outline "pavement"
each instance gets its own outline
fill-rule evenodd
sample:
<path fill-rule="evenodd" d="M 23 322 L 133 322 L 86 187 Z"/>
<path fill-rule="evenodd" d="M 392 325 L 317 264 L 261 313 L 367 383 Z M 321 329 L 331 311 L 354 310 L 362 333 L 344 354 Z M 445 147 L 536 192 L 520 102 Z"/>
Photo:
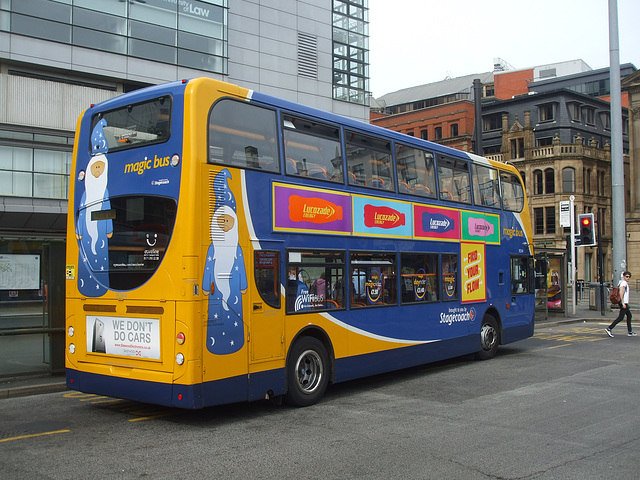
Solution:
<path fill-rule="evenodd" d="M 0 399 L 26 396 L 39 394 L 61 392 L 66 390 L 66 384 L 64 375 L 44 375 L 29 375 L 0 378 Z M 604 315 L 598 310 L 591 310 L 587 302 L 579 302 L 575 309 L 577 314 L 573 315 L 571 305 L 566 313 L 549 312 L 548 317 L 544 319 L 544 312 L 536 312 L 536 328 L 543 328 L 564 323 L 593 322 L 611 323 L 618 315 L 618 309 L 611 310 L 607 304 L 604 310 Z M 640 319 L 640 306 L 635 308 L 632 304 L 632 313 L 635 319 Z"/>

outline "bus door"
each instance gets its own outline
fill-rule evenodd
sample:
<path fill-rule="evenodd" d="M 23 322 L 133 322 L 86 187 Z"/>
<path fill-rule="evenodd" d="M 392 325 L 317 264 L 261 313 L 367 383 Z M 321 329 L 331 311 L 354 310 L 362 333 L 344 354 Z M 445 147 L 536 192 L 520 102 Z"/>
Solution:
<path fill-rule="evenodd" d="M 518 325 L 528 324 L 532 321 L 534 308 L 535 276 L 533 257 L 527 256 L 512 256 L 510 259 L 510 285 L 511 293 L 509 315 Z"/>
<path fill-rule="evenodd" d="M 254 250 L 253 261 L 253 272 L 250 276 L 255 279 L 255 285 L 251 285 L 249 335 L 249 363 L 255 363 L 284 358 L 284 312 L 282 306 L 282 296 L 280 290 L 281 281 L 280 277 L 282 254 L 281 245 L 269 245 L 262 241 L 262 250 Z"/>

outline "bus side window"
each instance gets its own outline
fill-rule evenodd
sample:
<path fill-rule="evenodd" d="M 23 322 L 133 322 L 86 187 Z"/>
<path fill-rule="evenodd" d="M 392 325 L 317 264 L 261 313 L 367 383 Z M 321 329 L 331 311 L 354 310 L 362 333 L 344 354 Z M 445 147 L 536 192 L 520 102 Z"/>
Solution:
<path fill-rule="evenodd" d="M 362 185 L 377 189 L 395 191 L 395 185 L 391 150 L 389 141 L 366 136 L 346 131 L 345 135 L 348 181 L 352 185 Z"/>
<path fill-rule="evenodd" d="M 458 287 L 457 283 L 458 271 L 458 256 L 455 254 L 442 254 L 441 280 L 442 290 L 443 294 L 442 297 L 444 301 L 458 300 Z"/>
<path fill-rule="evenodd" d="M 286 161 L 286 174 L 291 175 L 306 176 L 312 178 L 340 183 L 344 182 L 342 151 L 340 137 L 340 129 L 337 127 L 290 115 L 283 115 L 284 146 Z"/>
<path fill-rule="evenodd" d="M 228 166 L 253 169 L 271 172 L 280 172 L 277 136 L 276 111 L 231 99 L 222 99 L 212 107 L 209 118 L 209 136 L 208 163 L 223 164 Z"/>
<path fill-rule="evenodd" d="M 531 257 L 522 256 L 520 257 L 511 257 L 511 295 L 529 294 L 534 293 L 532 281 L 531 281 L 533 273 L 530 269 L 531 264 L 530 259 Z"/>
<path fill-rule="evenodd" d="M 501 172 L 502 202 L 504 210 L 520 212 L 524 209 L 524 189 L 520 180 L 516 175 L 506 172 Z"/>
<path fill-rule="evenodd" d="M 350 303 L 351 307 L 370 307 L 386 305 L 397 305 L 396 254 L 383 252 L 372 253 L 366 252 L 351 253 L 350 266 L 350 272 L 351 284 L 350 288 L 351 296 Z"/>
<path fill-rule="evenodd" d="M 276 251 L 255 251 L 255 258 L 254 265 L 256 286 L 261 297 L 266 304 L 274 308 L 280 308 L 280 297 L 279 290 L 280 280 L 279 276 L 280 266 L 280 252 Z"/>
<path fill-rule="evenodd" d="M 471 203 L 470 193 L 469 170 L 468 162 L 461 160 L 443 157 L 439 157 L 438 162 L 438 173 L 440 192 L 440 199 L 445 200 L 449 200 L 466 203 Z"/>
<path fill-rule="evenodd" d="M 314 311 L 341 309 L 345 308 L 345 272 L 346 268 L 344 263 L 345 251 L 317 250 L 289 250 L 287 254 L 287 263 L 286 294 L 287 302 L 286 313 L 300 313 Z"/>
<path fill-rule="evenodd" d="M 496 208 L 500 208 L 500 194 L 498 174 L 497 170 L 490 167 L 472 164 L 474 205 L 485 206 Z"/>
<path fill-rule="evenodd" d="M 433 153 L 396 143 L 395 146 L 397 172 L 399 193 L 412 194 L 427 197 L 434 198 L 436 189 L 435 186 L 434 163 Z"/>
<path fill-rule="evenodd" d="M 401 253 L 401 273 L 402 277 L 401 286 L 401 298 L 402 304 L 410 304 L 426 302 L 434 302 L 439 300 L 438 275 L 437 276 L 438 262 L 438 254 L 434 253 Z"/>

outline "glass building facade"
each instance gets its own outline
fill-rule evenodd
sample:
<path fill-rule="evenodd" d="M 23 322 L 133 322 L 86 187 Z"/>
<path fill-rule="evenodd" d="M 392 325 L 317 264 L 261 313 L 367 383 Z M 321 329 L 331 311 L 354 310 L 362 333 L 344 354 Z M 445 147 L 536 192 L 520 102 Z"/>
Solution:
<path fill-rule="evenodd" d="M 227 74 L 227 0 L 98 0 L 0 0 L 0 30 L 45 40 L 186 67 L 221 74 Z"/>
<path fill-rule="evenodd" d="M 79 114 L 91 104 L 148 85 L 201 76 L 208 76 L 368 122 L 368 0 L 333 0 L 319 3 L 314 0 L 0 0 L 0 379 L 23 374 L 62 372 L 64 364 L 65 231 L 70 168 L 76 122 Z"/>
<path fill-rule="evenodd" d="M 359 104 L 368 105 L 369 75 L 368 67 L 369 63 L 368 32 L 368 11 L 366 0 L 333 0 L 333 97 L 336 99 Z"/>

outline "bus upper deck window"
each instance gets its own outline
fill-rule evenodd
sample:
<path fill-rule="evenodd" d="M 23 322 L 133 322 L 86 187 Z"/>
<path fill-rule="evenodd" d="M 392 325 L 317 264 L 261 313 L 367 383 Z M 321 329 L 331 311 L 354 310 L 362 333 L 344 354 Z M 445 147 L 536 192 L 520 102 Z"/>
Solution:
<path fill-rule="evenodd" d="M 280 172 L 276 123 L 276 112 L 270 109 L 230 99 L 222 99 L 216 103 L 210 111 L 209 120 L 208 163 L 223 164 L 228 166 L 253 169 L 271 172 Z"/>
<path fill-rule="evenodd" d="M 346 152 L 348 176 L 348 183 L 352 185 L 358 185 L 385 190 L 395 190 L 395 183 L 390 142 L 384 139 L 378 139 L 353 132 L 346 132 Z"/>
<path fill-rule="evenodd" d="M 303 176 L 340 183 L 344 181 L 342 153 L 340 138 L 340 129 L 335 126 L 323 124 L 313 120 L 288 115 L 284 115 L 283 124 L 285 156 L 286 160 L 286 173 L 290 175 Z"/>
<path fill-rule="evenodd" d="M 521 212 L 524 207 L 524 189 L 519 179 L 516 175 L 502 171 L 501 176 L 502 198 L 503 208 L 508 211 Z"/>
<path fill-rule="evenodd" d="M 432 153 L 419 149 L 395 143 L 395 147 L 397 172 L 399 193 L 403 193 L 417 195 L 431 198 L 435 198 L 436 192 L 435 179 L 434 158 Z"/>

